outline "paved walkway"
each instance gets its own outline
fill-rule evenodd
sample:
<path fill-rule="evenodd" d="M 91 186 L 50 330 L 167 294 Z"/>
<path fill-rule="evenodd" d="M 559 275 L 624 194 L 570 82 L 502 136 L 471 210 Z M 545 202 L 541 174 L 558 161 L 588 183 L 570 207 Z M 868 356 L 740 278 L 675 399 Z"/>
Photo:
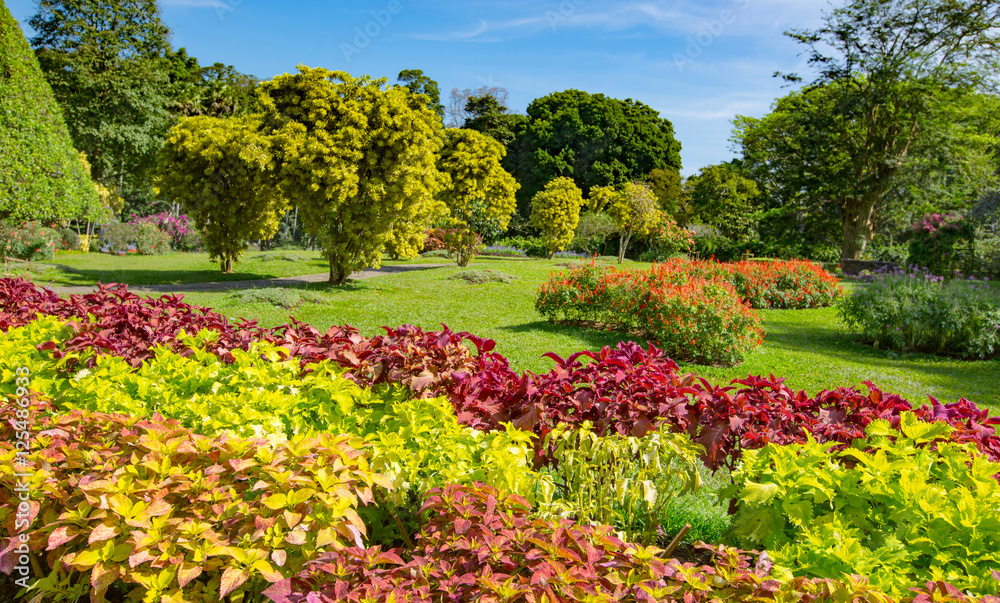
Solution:
<path fill-rule="evenodd" d="M 138 293 L 182 293 L 207 292 L 284 287 L 314 283 L 323 283 L 329 281 L 329 273 L 240 281 L 199 283 L 168 285 L 129 285 L 129 290 Z M 399 274 L 414 271 L 453 266 L 453 262 L 439 264 L 419 264 L 384 266 L 378 269 L 367 269 L 351 275 L 350 280 L 361 280 L 386 275 Z M 51 286 L 50 289 L 60 295 L 85 294 L 92 292 L 96 287 L 87 286 Z"/>

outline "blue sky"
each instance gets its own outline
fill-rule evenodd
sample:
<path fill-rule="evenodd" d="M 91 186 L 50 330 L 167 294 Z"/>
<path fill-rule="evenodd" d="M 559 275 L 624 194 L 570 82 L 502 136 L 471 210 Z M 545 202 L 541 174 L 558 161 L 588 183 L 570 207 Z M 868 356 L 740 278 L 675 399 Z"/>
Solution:
<path fill-rule="evenodd" d="M 451 89 L 494 85 L 508 88 L 510 109 L 521 113 L 534 98 L 572 88 L 645 102 L 673 122 L 683 149 L 684 173 L 731 158 L 731 119 L 737 114 L 764 116 L 774 99 L 789 92 L 771 75 L 776 71 L 808 72 L 800 47 L 782 35 L 787 29 L 817 27 L 828 0 L 629 0 L 457 1 L 405 0 L 308 0 L 277 2 L 258 0 L 160 0 L 164 20 L 172 30 L 174 47 L 185 47 L 205 65 L 220 61 L 265 80 L 302 64 L 394 79 L 401 69 L 420 69 L 440 83 L 444 102 Z M 6 0 L 7 6 L 30 36 L 26 23 L 35 10 L 34 0 Z"/>

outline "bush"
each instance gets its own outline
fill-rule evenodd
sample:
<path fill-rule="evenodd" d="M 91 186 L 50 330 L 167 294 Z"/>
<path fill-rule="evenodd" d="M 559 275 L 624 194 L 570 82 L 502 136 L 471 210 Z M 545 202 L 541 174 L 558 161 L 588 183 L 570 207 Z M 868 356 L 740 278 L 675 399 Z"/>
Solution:
<path fill-rule="evenodd" d="M 873 584 L 893 596 L 904 596 L 913 585 L 942 579 L 977 597 L 998 592 L 993 570 L 1000 547 L 1000 526 L 996 514 L 1000 504 L 1000 464 L 978 454 L 974 447 L 949 441 L 950 427 L 945 422 L 925 423 L 909 413 L 902 415 L 898 431 L 882 420 L 868 425 L 867 438 L 839 451 L 814 441 L 790 446 L 769 445 L 760 450 L 748 452 L 734 478 L 743 505 L 734 522 L 734 531 L 745 545 L 764 546 L 775 561 L 778 574 L 840 579 L 853 574 L 867 575 Z"/>
<path fill-rule="evenodd" d="M 464 268 L 478 255 L 483 248 L 483 241 L 479 234 L 463 228 L 439 229 L 438 234 L 450 258 L 459 266 Z"/>
<path fill-rule="evenodd" d="M 483 248 L 481 255 L 487 256 L 504 257 L 527 257 L 525 250 L 502 245 L 491 245 Z"/>
<path fill-rule="evenodd" d="M 0 490 L 0 547 L 3 553 L 3 573 L 12 572 L 20 533 L 27 534 L 29 550 L 48 552 L 36 558 L 44 570 L 32 584 L 31 595 L 48 600 L 78 600 L 89 592 L 93 601 L 112 593 L 115 600 L 161 600 L 206 603 L 260 592 L 266 585 L 296 575 L 307 562 L 345 545 L 361 546 L 366 529 L 354 509 L 373 500 L 372 485 L 389 483 L 369 468 L 366 458 L 342 436 L 323 435 L 276 442 L 261 439 L 207 438 L 159 416 L 143 418 L 76 411 L 64 415 L 46 416 L 51 410 L 44 402 L 32 402 L 27 409 L 41 433 L 27 455 L 29 466 L 46 467 L 26 480 L 32 494 L 32 523 L 26 531 L 14 526 L 18 497 L 9 486 Z M 11 468 L 17 455 L 14 398 L 0 404 L 0 459 Z"/>
<path fill-rule="evenodd" d="M 782 261 L 768 261 L 754 260 L 729 263 L 698 261 L 673 260 L 658 267 L 661 272 L 679 272 L 704 278 L 721 278 L 732 284 L 743 301 L 757 309 L 770 309 L 774 308 L 793 309 L 815 308 L 830 306 L 843 292 L 838 279 L 814 263 L 800 260 Z"/>
<path fill-rule="evenodd" d="M 193 251 L 189 249 L 196 240 L 200 246 L 200 236 L 190 222 L 189 218 L 185 215 L 175 216 L 171 213 L 161 212 L 161 213 L 140 217 L 134 214 L 130 216 L 129 224 L 140 226 L 144 224 L 149 224 L 155 226 L 169 237 L 170 249 L 182 251 Z"/>
<path fill-rule="evenodd" d="M 925 271 L 900 269 L 892 272 L 880 272 L 871 277 L 871 283 L 858 289 L 840 305 L 840 313 L 848 327 L 860 334 L 863 340 L 877 347 L 904 352 L 922 351 L 962 358 L 990 358 L 1000 354 L 1000 294 L 983 284 L 956 279 L 948 282 Z"/>
<path fill-rule="evenodd" d="M 59 232 L 51 228 L 45 227 L 35 221 L 26 222 L 20 226 L 16 226 L 0 221 L 0 250 L 3 256 L 27 261 L 48 260 L 54 259 L 54 253 L 56 248 L 61 246 L 61 236 Z"/>
<path fill-rule="evenodd" d="M 667 217 L 664 223 L 657 226 L 647 238 L 648 250 L 642 254 L 640 260 L 648 262 L 661 262 L 673 259 L 679 255 L 685 255 L 691 252 L 694 246 L 694 240 L 691 231 L 678 227 L 675 221 Z"/>
<path fill-rule="evenodd" d="M 63 228 L 59 230 L 60 239 L 59 242 L 59 248 L 64 251 L 81 249 L 81 240 L 79 234 L 74 229 L 68 228 Z"/>
<path fill-rule="evenodd" d="M 588 211 L 581 213 L 573 241 L 570 245 L 570 249 L 590 256 L 604 252 L 613 235 L 619 230 L 613 219 L 605 213 L 596 213 Z"/>
<path fill-rule="evenodd" d="M 488 270 L 463 270 L 448 278 L 451 280 L 464 280 L 470 284 L 479 285 L 489 283 L 510 283 L 514 281 L 515 277 L 500 271 Z"/>
<path fill-rule="evenodd" d="M 934 213 L 925 216 L 911 227 L 908 263 L 926 268 L 935 275 L 950 276 L 953 271 L 963 268 L 960 245 L 971 237 L 971 224 L 961 216 L 955 213 L 943 214 Z"/>
<path fill-rule="evenodd" d="M 555 275 L 540 288 L 535 306 L 550 322 L 581 321 L 601 324 L 608 328 L 640 333 L 656 341 L 661 348 L 677 359 L 705 364 L 737 365 L 764 340 L 760 317 L 740 301 L 731 285 L 721 279 L 688 278 L 684 273 L 654 267 L 651 271 L 625 271 L 614 268 L 599 268 L 593 265 L 571 268 L 568 273 Z"/>
<path fill-rule="evenodd" d="M 100 240 L 102 249 L 114 255 L 121 255 L 126 253 L 131 249 L 135 247 L 138 236 L 138 226 L 131 224 L 125 224 L 117 222 L 112 222 L 102 226 L 100 232 Z"/>
<path fill-rule="evenodd" d="M 171 240 L 169 235 L 161 230 L 154 224 L 145 223 L 137 225 L 136 234 L 136 249 L 139 254 L 144 255 L 162 255 L 170 251 Z"/>
<path fill-rule="evenodd" d="M 523 237 L 509 237 L 499 241 L 498 244 L 503 246 L 516 248 L 522 250 L 529 257 L 540 258 L 544 258 L 548 257 L 548 249 L 545 240 L 537 237 L 533 238 Z"/>

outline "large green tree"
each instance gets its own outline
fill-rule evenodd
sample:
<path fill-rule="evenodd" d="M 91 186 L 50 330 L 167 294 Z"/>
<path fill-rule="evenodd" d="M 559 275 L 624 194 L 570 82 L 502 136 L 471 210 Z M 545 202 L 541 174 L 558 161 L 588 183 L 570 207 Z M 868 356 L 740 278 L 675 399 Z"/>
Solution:
<path fill-rule="evenodd" d="M 624 101 L 576 90 L 568 90 L 537 99 L 527 108 L 527 123 L 521 127 L 508 155 L 507 167 L 523 185 L 518 198 L 522 208 L 549 182 L 556 177 L 569 177 L 587 194 L 592 186 L 622 185 L 626 182 L 641 179 L 655 169 L 681 169 L 680 144 L 675 138 L 672 124 L 647 105 L 630 99 Z"/>
<path fill-rule="evenodd" d="M 505 147 L 509 147 L 513 142 L 519 127 L 528 120 L 526 116 L 510 113 L 508 107 L 494 96 L 488 95 L 473 96 L 468 99 L 465 109 L 468 115 L 463 127 L 489 136 L 501 143 Z"/>
<path fill-rule="evenodd" d="M 163 57 L 168 48 L 168 28 L 162 23 L 156 0 L 39 0 L 37 13 L 28 22 L 37 34 L 32 40 L 40 64 L 62 108 L 76 147 L 87 154 L 96 180 L 119 190 L 145 187 L 147 174 L 170 126 L 167 70 Z"/>
<path fill-rule="evenodd" d="M 957 94 L 975 93 L 995 74 L 1000 46 L 1000 4 L 992 0 L 851 0 L 844 6 L 826 13 L 823 26 L 815 30 L 788 32 L 792 38 L 810 47 L 809 62 L 819 70 L 816 79 L 804 90 L 778 102 L 774 113 L 761 121 L 739 118 L 736 137 L 751 162 L 764 162 L 782 173 L 774 177 L 787 194 L 836 205 L 842 225 L 842 258 L 860 259 L 878 223 L 878 208 L 886 202 L 916 148 L 928 148 L 947 138 L 948 120 L 942 118 L 942 108 Z M 801 81 L 801 76 L 791 75 L 789 81 Z"/>
<path fill-rule="evenodd" d="M 159 193 L 171 201 L 179 202 L 202 235 L 206 248 L 214 259 L 219 260 L 222 273 L 232 273 L 234 263 L 247 248 L 250 240 L 271 238 L 276 232 L 279 220 L 287 207 L 270 178 L 274 168 L 271 141 L 261 133 L 257 119 L 253 116 L 229 118 L 201 117 L 183 118 L 172 130 L 160 154 L 155 172 Z"/>
<path fill-rule="evenodd" d="M 398 74 L 397 81 L 406 87 L 414 94 L 423 95 L 427 97 L 427 106 L 443 119 L 445 111 L 445 107 L 440 101 L 440 89 L 438 83 L 418 69 L 408 69 L 402 71 Z"/>
<path fill-rule="evenodd" d="M 329 262 L 331 283 L 343 284 L 355 270 L 379 265 L 387 242 L 392 239 L 395 225 L 416 221 L 441 187 L 441 176 L 436 168 L 437 154 L 443 139 L 441 119 L 423 102 L 427 99 L 399 86 L 386 87 L 386 81 L 366 77 L 355 78 L 346 73 L 300 66 L 297 74 L 284 74 L 260 85 L 259 90 L 265 131 L 275 142 L 278 178 L 284 197 L 295 200 L 307 231 L 318 238 Z"/>
<path fill-rule="evenodd" d="M 166 56 L 168 73 L 170 84 L 170 109 L 172 113 L 182 116 L 203 116 L 226 117 L 246 114 L 256 109 L 256 97 L 254 93 L 258 80 L 253 76 L 241 73 L 232 66 L 217 62 L 209 66 L 201 66 L 197 58 L 189 55 L 184 47 L 174 51 L 168 51 Z"/>
<path fill-rule="evenodd" d="M 98 195 L 73 145 L 61 111 L 18 24 L 4 4 L 0 1 L 0 219 L 18 221 L 33 219 L 62 221 L 81 217 L 100 208 Z"/>
<path fill-rule="evenodd" d="M 747 177 L 738 166 L 732 163 L 725 163 L 701 168 L 698 174 L 691 177 L 685 183 L 686 196 L 695 217 L 702 223 L 712 226 L 725 236 L 735 241 L 744 241 L 756 238 L 755 228 L 758 220 L 760 189 L 755 181 Z"/>

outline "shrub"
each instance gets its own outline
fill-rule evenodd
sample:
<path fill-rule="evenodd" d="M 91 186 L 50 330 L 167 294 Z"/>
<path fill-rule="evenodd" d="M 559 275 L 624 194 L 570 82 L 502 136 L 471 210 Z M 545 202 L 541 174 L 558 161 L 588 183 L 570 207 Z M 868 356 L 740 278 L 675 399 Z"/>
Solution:
<path fill-rule="evenodd" d="M 560 177 L 552 180 L 532 198 L 530 223 L 541 233 L 546 246 L 546 255 L 550 256 L 557 251 L 565 249 L 572 242 L 579 221 L 580 211 L 584 203 L 582 192 L 571 178 Z"/>
<path fill-rule="evenodd" d="M 936 275 L 949 275 L 955 270 L 961 268 L 959 246 L 962 241 L 970 238 L 972 225 L 961 216 L 955 213 L 943 214 L 934 213 L 926 215 L 912 227 L 910 235 L 909 254 L 908 263 L 926 268 Z"/>
<path fill-rule="evenodd" d="M 45 227 L 35 221 L 26 222 L 20 226 L 16 226 L 0 221 L 0 252 L 3 256 L 28 261 L 53 260 L 55 248 L 61 246 L 61 236 L 59 232 L 51 228 Z"/>
<path fill-rule="evenodd" d="M 500 271 L 490 270 L 465 270 L 455 274 L 448 279 L 453 280 L 464 280 L 470 284 L 479 285 L 489 283 L 510 283 L 514 281 L 515 277 Z"/>
<path fill-rule="evenodd" d="M 491 245 L 483 248 L 481 255 L 501 257 L 528 257 L 525 251 L 514 247 L 499 245 Z"/>
<path fill-rule="evenodd" d="M 545 240 L 538 237 L 533 238 L 523 237 L 509 237 L 498 241 L 499 245 L 521 249 L 526 253 L 528 257 L 543 258 L 548 257 L 549 253 Z"/>
<path fill-rule="evenodd" d="M 169 235 L 159 229 L 156 225 L 147 223 L 138 225 L 136 232 L 136 251 L 142 255 L 162 255 L 170 251 L 171 240 Z"/>
<path fill-rule="evenodd" d="M 961 280 L 946 281 L 925 271 L 913 270 L 908 272 L 901 270 L 874 274 L 871 283 L 858 289 L 841 304 L 840 313 L 848 327 L 860 334 L 863 340 L 877 347 L 906 352 L 921 351 L 963 358 L 989 358 L 1000 354 L 1000 295 L 985 285 Z"/>
<path fill-rule="evenodd" d="M 81 249 L 81 240 L 79 235 L 73 228 L 63 228 L 58 231 L 60 236 L 59 243 L 59 248 L 64 251 Z"/>
<path fill-rule="evenodd" d="M 439 229 L 438 234 L 450 258 L 459 266 L 464 268 L 478 255 L 483 248 L 482 238 L 476 233 L 464 228 Z"/>
<path fill-rule="evenodd" d="M 112 222 L 102 226 L 100 232 L 100 241 L 102 246 L 102 250 L 106 249 L 110 253 L 116 255 L 121 255 L 126 253 L 137 244 L 138 233 L 138 226 L 130 224 L 125 224 L 116 222 Z"/>
<path fill-rule="evenodd" d="M 171 213 L 161 212 L 161 213 L 140 217 L 134 214 L 130 216 L 129 223 L 138 226 L 145 224 L 150 224 L 155 226 L 169 237 L 171 249 L 182 251 L 193 251 L 191 244 L 197 242 L 200 246 L 200 236 L 186 215 L 175 216 Z"/>
<path fill-rule="evenodd" d="M 641 257 L 642 261 L 663 262 L 674 258 L 678 255 L 690 253 L 694 245 L 691 231 L 678 227 L 675 221 L 667 217 L 662 223 L 658 224 L 647 238 L 648 242 L 648 249 Z"/>
<path fill-rule="evenodd" d="M 46 467 L 26 480 L 33 497 L 29 529 L 15 528 L 16 495 L 13 491 L 16 422 L 13 398 L 0 405 L 2 439 L 0 448 L 7 484 L 0 492 L 2 571 L 9 575 L 14 568 L 20 533 L 27 533 L 29 549 L 48 552 L 40 561 L 49 569 L 34 582 L 30 593 L 40 598 L 76 600 L 90 591 L 92 600 L 101 600 L 109 590 L 131 599 L 211 602 L 258 592 L 268 584 L 296 575 L 306 562 L 351 542 L 359 547 L 366 529 L 355 510 L 359 503 L 371 503 L 373 484 L 390 485 L 370 469 L 364 456 L 343 437 L 324 435 L 279 442 L 227 437 L 209 439 L 158 416 L 142 418 L 77 411 L 48 418 L 44 401 L 28 406 L 41 432 L 26 458 L 29 466 Z"/>
<path fill-rule="evenodd" d="M 976 596 L 998 592 L 993 572 L 1000 547 L 1000 525 L 995 514 L 1000 505 L 1000 464 L 976 453 L 974 447 L 949 441 L 950 427 L 945 422 L 927 423 L 908 412 L 900 417 L 899 431 L 883 420 L 868 424 L 867 438 L 851 447 L 831 451 L 828 446 L 814 441 L 790 446 L 771 445 L 744 455 L 743 465 L 733 477 L 743 505 L 734 522 L 735 532 L 745 544 L 764 545 L 780 569 L 793 575 L 838 578 L 856 574 L 867 575 L 875 586 L 894 596 L 903 596 L 912 585 L 942 579 Z"/>
<path fill-rule="evenodd" d="M 652 339 L 669 354 L 679 359 L 706 364 L 737 365 L 764 340 L 760 319 L 751 309 L 740 302 L 732 286 L 720 279 L 689 278 L 679 273 L 659 270 L 631 272 L 591 265 L 572 268 L 565 274 L 560 273 L 541 286 L 536 301 L 536 309 L 552 322 L 581 320 L 611 328 L 640 333 Z"/>
<path fill-rule="evenodd" d="M 617 232 L 618 228 L 613 219 L 605 213 L 596 213 L 591 210 L 581 213 L 573 241 L 569 247 L 573 250 L 590 256 L 603 252 L 612 236 Z"/>

